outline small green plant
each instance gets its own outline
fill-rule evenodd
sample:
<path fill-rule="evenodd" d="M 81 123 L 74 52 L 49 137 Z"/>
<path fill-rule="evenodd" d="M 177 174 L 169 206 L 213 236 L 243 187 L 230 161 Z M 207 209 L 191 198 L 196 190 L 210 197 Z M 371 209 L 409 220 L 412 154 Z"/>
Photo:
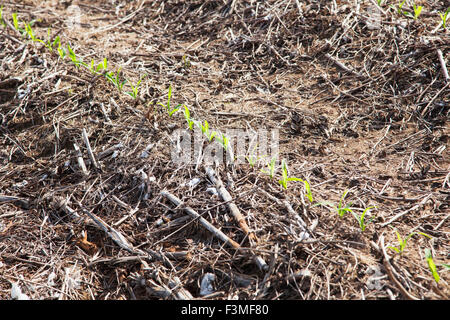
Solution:
<path fill-rule="evenodd" d="M 78 60 L 75 53 L 69 44 L 67 46 L 68 54 L 72 62 L 78 67 L 83 64 L 82 61 Z"/>
<path fill-rule="evenodd" d="M 378 7 L 379 6 L 381 6 L 383 1 L 384 0 L 377 0 Z"/>
<path fill-rule="evenodd" d="M 224 150 L 228 150 L 229 140 L 228 136 L 227 138 L 223 133 L 220 133 L 220 136 L 214 131 L 215 140 L 219 142 L 222 146 Z"/>
<path fill-rule="evenodd" d="M 282 179 L 279 180 L 279 184 L 285 189 L 287 189 L 287 185 L 289 181 L 299 181 L 303 182 L 303 180 L 299 178 L 293 177 L 288 177 L 288 170 L 287 163 L 285 159 L 283 159 L 282 162 L 281 167 L 282 165 Z"/>
<path fill-rule="evenodd" d="M 262 172 L 268 174 L 271 179 L 273 179 L 275 174 L 276 166 L 275 167 L 277 159 L 275 155 L 267 165 L 269 170 L 270 171 L 265 171 L 261 169 Z"/>
<path fill-rule="evenodd" d="M 406 1 L 407 0 L 402 1 L 402 2 L 398 4 L 397 11 L 398 14 L 401 15 L 407 15 L 407 12 L 402 9 Z"/>
<path fill-rule="evenodd" d="M 321 205 L 330 207 L 334 211 L 336 211 L 341 218 L 343 217 L 346 212 L 351 212 L 352 210 L 350 209 L 351 203 L 347 204 L 344 208 L 344 200 L 348 192 L 348 190 L 346 190 L 343 194 L 337 206 L 327 201 L 317 203 L 313 206 Z"/>
<path fill-rule="evenodd" d="M 4 5 L 0 6 L 0 25 L 3 25 L 1 26 L 6 27 L 6 24 L 4 20 L 3 19 L 3 6 Z"/>
<path fill-rule="evenodd" d="M 445 13 L 443 13 L 439 12 L 440 17 L 442 21 L 442 28 L 445 29 L 446 29 L 446 23 L 448 16 L 450 12 L 450 7 L 448 7 Z"/>
<path fill-rule="evenodd" d="M 395 232 L 397 236 L 398 242 L 398 246 L 396 247 L 389 246 L 388 248 L 393 250 L 400 254 L 402 254 L 406 246 L 407 242 L 410 238 L 416 234 L 418 234 L 422 235 L 431 239 L 431 236 L 421 232 L 413 232 L 408 235 L 405 239 L 402 238 L 400 234 L 396 229 Z"/>
<path fill-rule="evenodd" d="M 246 155 L 246 159 L 251 167 L 253 168 L 256 163 L 256 162 L 258 159 L 259 158 L 254 155 L 257 147 L 257 145 L 256 143 L 251 152 L 247 157 Z"/>
<path fill-rule="evenodd" d="M 343 206 L 343 201 L 348 192 L 348 190 L 346 190 L 340 200 L 337 208 L 336 209 L 340 217 L 344 217 L 342 216 L 346 213 L 344 212 L 351 212 L 350 205 L 351 207 L 351 203 L 350 203 L 344 207 Z"/>
<path fill-rule="evenodd" d="M 158 102 L 158 104 L 164 107 L 168 112 L 169 116 L 171 116 L 180 109 L 181 105 L 182 104 L 177 105 L 176 107 L 172 109 L 170 104 L 172 93 L 172 87 L 170 84 L 168 92 L 168 96 L 166 105 L 160 102 Z"/>
<path fill-rule="evenodd" d="M 100 71 L 105 71 L 107 68 L 107 60 L 105 57 L 104 60 L 101 62 L 95 67 L 95 63 L 94 59 L 92 59 L 90 64 L 88 67 L 88 68 L 91 72 L 97 74 L 102 72 Z"/>
<path fill-rule="evenodd" d="M 429 268 L 437 284 L 439 282 L 440 278 L 439 274 L 437 272 L 436 266 L 433 260 L 430 249 L 425 249 L 425 255 L 427 262 Z"/>
<path fill-rule="evenodd" d="M 422 11 L 423 7 L 424 6 L 416 6 L 415 2 L 413 5 L 414 14 L 414 18 L 416 21 Z"/>
<path fill-rule="evenodd" d="M 183 61 L 184 69 L 187 69 L 191 67 L 191 63 L 189 59 L 188 59 L 186 55 L 183 55 L 182 59 Z"/>
<path fill-rule="evenodd" d="M 19 26 L 18 22 L 17 13 L 13 13 L 12 15 L 14 28 L 17 30 L 19 30 Z"/>
<path fill-rule="evenodd" d="M 112 71 L 108 73 L 105 74 L 105 77 L 113 83 L 119 91 L 120 92 L 122 92 L 123 87 L 126 82 L 126 80 L 121 81 L 120 79 L 120 75 L 121 67 L 119 67 L 119 68 L 115 73 Z"/>
<path fill-rule="evenodd" d="M 184 106 L 184 114 L 186 121 L 188 124 L 190 130 L 192 130 L 193 129 L 194 121 L 191 119 L 190 112 L 187 106 L 186 105 L 182 105 Z"/>
<path fill-rule="evenodd" d="M 313 202 L 313 199 L 311 190 L 309 182 L 306 180 L 302 180 L 304 184 L 306 193 L 306 196 L 311 203 Z"/>
<path fill-rule="evenodd" d="M 375 217 L 370 218 L 366 225 L 365 220 L 365 216 L 367 212 L 371 209 L 376 208 L 375 206 L 370 206 L 366 208 L 365 208 L 361 215 L 360 217 L 359 215 L 352 210 L 350 210 L 350 211 L 358 222 L 359 224 L 359 226 L 362 232 L 365 231 L 365 230 L 367 226 L 374 218 Z"/>
<path fill-rule="evenodd" d="M 146 76 L 145 74 L 144 76 L 140 78 L 140 79 L 134 87 L 131 83 L 130 81 L 130 85 L 132 89 L 132 91 L 130 92 L 125 92 L 134 99 L 136 99 L 138 96 L 138 89 L 142 81 Z"/>

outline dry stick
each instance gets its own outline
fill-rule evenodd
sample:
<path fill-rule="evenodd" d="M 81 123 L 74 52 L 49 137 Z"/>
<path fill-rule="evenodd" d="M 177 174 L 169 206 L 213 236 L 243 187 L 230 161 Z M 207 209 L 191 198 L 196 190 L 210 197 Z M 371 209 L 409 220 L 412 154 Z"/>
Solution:
<path fill-rule="evenodd" d="M 227 236 L 221 231 L 216 228 L 200 215 L 190 207 L 185 207 L 183 202 L 178 198 L 167 191 L 162 191 L 161 194 L 175 205 L 178 207 L 183 206 L 184 211 L 189 214 L 192 218 L 196 219 L 209 231 L 215 236 L 227 244 L 238 250 L 242 249 L 238 243 L 231 239 Z M 264 260 L 258 256 L 255 256 L 255 261 L 260 269 L 265 270 L 269 269 Z"/>
<path fill-rule="evenodd" d="M 113 29 L 118 26 L 122 24 L 135 17 L 137 13 L 143 9 L 143 6 L 146 1 L 147 0 L 143 0 L 138 8 L 138 9 L 122 19 L 117 23 L 116 24 L 95 30 L 86 34 L 88 36 L 101 32 L 105 32 L 105 31 Z"/>
<path fill-rule="evenodd" d="M 395 277 L 392 268 L 392 266 L 389 261 L 389 257 L 386 252 L 384 241 L 384 237 L 383 234 L 380 238 L 381 249 L 384 259 L 383 258 L 383 263 L 386 269 L 389 278 L 396 286 L 405 297 L 411 300 L 421 300 L 414 296 L 409 293 L 403 286 Z"/>
<path fill-rule="evenodd" d="M 398 219 L 409 212 L 417 209 L 424 205 L 428 200 L 431 196 L 431 194 L 427 196 L 420 202 L 420 203 L 398 214 L 393 217 L 388 221 L 380 225 L 383 227 L 389 224 Z"/>
<path fill-rule="evenodd" d="M 231 239 L 222 232 L 209 223 L 207 220 L 202 217 L 195 211 L 189 207 L 182 208 L 192 217 L 199 220 L 202 225 L 215 236 L 224 242 L 228 244 L 237 249 L 241 248 L 238 243 Z M 161 191 L 161 195 L 165 197 L 175 205 L 178 207 L 184 204 L 180 199 L 170 193 L 166 191 Z"/>
<path fill-rule="evenodd" d="M 446 88 L 450 86 L 450 80 L 442 89 L 437 92 L 435 96 L 431 99 L 427 105 L 423 110 L 421 113 L 422 116 L 424 116 L 424 115 L 428 109 L 434 101 Z"/>
<path fill-rule="evenodd" d="M 11 202 L 16 205 L 24 209 L 28 209 L 30 207 L 30 203 L 29 200 L 22 198 L 21 198 L 14 196 L 10 196 L 0 195 L 0 204 L 6 202 Z M 6 215 L 2 215 L 1 217 L 5 216 Z"/>
<path fill-rule="evenodd" d="M 99 169 L 99 167 L 96 160 L 91 148 L 87 134 L 86 130 L 84 127 L 82 130 L 82 136 L 86 146 L 88 153 L 89 156 L 93 164 L 96 169 Z"/>
<path fill-rule="evenodd" d="M 353 70 L 348 67 L 339 61 L 335 58 L 328 54 L 325 54 L 324 56 L 339 67 L 348 73 L 355 75 L 355 76 L 360 78 L 364 78 L 366 77 Z"/>
<path fill-rule="evenodd" d="M 439 49 L 437 49 L 438 58 L 440 62 L 443 74 L 445 79 L 447 83 L 450 81 L 450 78 L 446 65 L 443 55 L 442 51 Z"/>
<path fill-rule="evenodd" d="M 84 175 L 87 176 L 89 175 L 89 171 L 87 169 L 83 159 L 82 156 L 79 146 L 75 143 L 73 144 L 76 152 L 77 160 L 80 167 L 81 168 Z"/>
<path fill-rule="evenodd" d="M 132 253 L 136 254 L 145 255 L 143 251 L 139 249 L 135 249 L 131 243 L 118 231 L 111 227 L 105 222 L 94 214 L 85 209 L 81 210 L 88 215 L 96 224 L 101 229 L 117 244 L 122 248 Z M 81 204 L 79 203 L 79 204 L 81 208 Z"/>
<path fill-rule="evenodd" d="M 234 202 L 232 202 L 232 198 L 230 194 L 226 189 L 223 184 L 219 176 L 215 177 L 215 171 L 210 167 L 206 167 L 205 170 L 208 176 L 212 183 L 216 185 L 217 190 L 222 199 L 227 202 L 227 205 L 231 213 L 241 228 L 249 238 L 250 240 L 259 241 L 255 235 L 249 228 L 246 222 L 245 218 L 240 212 L 238 208 Z"/>

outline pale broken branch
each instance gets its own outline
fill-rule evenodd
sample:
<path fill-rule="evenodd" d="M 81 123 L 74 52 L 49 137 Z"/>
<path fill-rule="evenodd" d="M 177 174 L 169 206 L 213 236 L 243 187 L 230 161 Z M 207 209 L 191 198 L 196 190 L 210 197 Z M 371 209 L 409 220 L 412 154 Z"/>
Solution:
<path fill-rule="evenodd" d="M 238 250 L 242 250 L 243 249 L 238 243 L 231 239 L 221 231 L 215 227 L 194 210 L 192 208 L 185 206 L 183 202 L 178 198 L 170 193 L 166 191 L 162 191 L 161 195 L 166 198 L 171 202 L 178 207 L 183 208 L 186 213 L 187 213 L 193 218 L 198 220 L 200 224 L 213 234 L 216 237 L 225 243 Z M 268 266 L 264 260 L 259 256 L 254 255 L 255 262 L 261 270 L 267 271 Z"/>
<path fill-rule="evenodd" d="M 223 182 L 221 180 L 219 176 L 216 179 L 214 170 L 210 167 L 206 167 L 205 170 L 211 182 L 216 185 L 216 189 L 223 200 L 227 202 L 227 205 L 231 213 L 241 228 L 249 238 L 249 239 L 255 241 L 259 241 L 255 235 L 249 228 L 244 217 L 240 212 L 238 208 L 234 202 L 232 202 L 232 198 L 230 194 L 224 186 Z"/>
<path fill-rule="evenodd" d="M 84 142 L 86 146 L 89 157 L 92 162 L 93 166 L 97 169 L 99 169 L 99 167 L 96 160 L 92 150 L 90 144 L 87 134 L 86 130 L 84 127 L 82 130 L 82 135 Z"/>
<path fill-rule="evenodd" d="M 88 171 L 82 156 L 81 151 L 79 147 L 75 142 L 73 145 L 75 150 L 78 164 L 81 169 L 83 174 L 86 176 L 90 175 L 89 174 L 89 171 Z"/>

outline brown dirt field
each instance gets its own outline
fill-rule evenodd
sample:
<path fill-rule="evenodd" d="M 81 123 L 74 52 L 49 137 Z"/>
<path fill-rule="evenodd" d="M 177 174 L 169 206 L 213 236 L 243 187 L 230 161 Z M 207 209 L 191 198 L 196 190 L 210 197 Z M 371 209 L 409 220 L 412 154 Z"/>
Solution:
<path fill-rule="evenodd" d="M 11 299 L 13 283 L 31 299 L 98 300 L 189 299 L 359 300 L 406 299 L 449 300 L 450 222 L 450 182 L 449 127 L 450 81 L 444 78 L 450 55 L 450 31 L 440 27 L 439 12 L 446 12 L 446 1 L 417 1 L 425 6 L 418 20 L 397 13 L 386 0 L 379 10 L 375 1 L 306 1 L 302 0 L 236 1 L 124 1 L 41 1 L 3 1 L 2 17 L 7 22 L 0 26 L 0 299 Z M 217 164 L 212 167 L 232 197 L 231 202 L 207 191 L 214 186 L 202 161 L 180 165 L 172 161 L 173 132 L 189 128 L 181 110 L 170 116 L 159 103 L 166 103 L 169 85 L 173 87 L 171 105 L 186 104 L 193 119 L 207 120 L 211 129 L 279 130 L 279 152 L 274 179 L 264 172 L 266 164 Z M 77 57 L 89 65 L 93 58 L 96 65 L 107 57 L 107 72 L 120 70 L 120 80 L 127 80 L 121 93 L 104 74 L 95 74 L 39 42 L 30 40 L 14 27 L 12 13 L 17 13 L 20 28 L 30 21 L 35 36 L 46 41 L 59 36 L 64 49 L 69 43 Z M 290 181 L 286 190 L 280 184 L 282 158 L 289 164 L 289 175 L 309 181 L 314 201 L 308 201 L 303 182 Z M 343 203 L 359 215 L 370 206 L 364 232 L 350 211 L 340 217 L 331 204 L 337 205 L 347 190 Z M 206 273 L 214 273 L 213 290 L 207 296 L 200 293 L 201 281 Z M 388 247 L 399 245 L 395 230 L 404 238 L 413 233 L 401 255 Z M 437 284 L 426 261 L 425 250 L 430 250 L 440 278 Z M 144 75 L 137 100 L 124 93 Z M 230 208 L 237 208 L 249 228 L 248 233 L 236 220 Z M 163 190 L 183 200 L 179 206 L 172 203 Z M 187 206 L 203 218 L 189 216 Z M 83 173 L 79 158 L 84 160 L 87 173 Z M 200 181 L 194 187 L 188 185 L 195 177 Z M 218 229 L 231 241 L 220 239 Z M 217 229 L 207 230 L 204 220 Z M 90 146 L 82 139 L 85 131 Z M 403 10 L 412 11 L 409 2 Z M 205 139 L 202 146 L 213 145 Z"/>

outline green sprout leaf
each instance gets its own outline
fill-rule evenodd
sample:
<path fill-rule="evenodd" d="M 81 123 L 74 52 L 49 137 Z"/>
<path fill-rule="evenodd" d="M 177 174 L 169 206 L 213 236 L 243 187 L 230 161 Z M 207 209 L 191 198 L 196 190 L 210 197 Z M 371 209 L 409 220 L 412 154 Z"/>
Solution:
<path fill-rule="evenodd" d="M 430 249 L 425 249 L 425 256 L 430 270 L 437 284 L 439 282 L 440 278 L 439 274 L 437 272 L 436 266 L 433 260 Z"/>
<path fill-rule="evenodd" d="M 416 6 L 415 2 L 413 5 L 414 13 L 414 18 L 416 21 L 419 16 L 423 8 L 423 6 Z"/>

